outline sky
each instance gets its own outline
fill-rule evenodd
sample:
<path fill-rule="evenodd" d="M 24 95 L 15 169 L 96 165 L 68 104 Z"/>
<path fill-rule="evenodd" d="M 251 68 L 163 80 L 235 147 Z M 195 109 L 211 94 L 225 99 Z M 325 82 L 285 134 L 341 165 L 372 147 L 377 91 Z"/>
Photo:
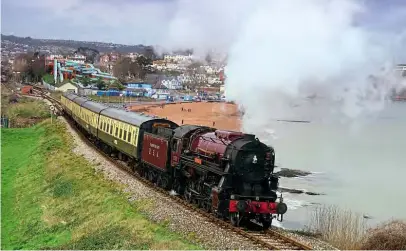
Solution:
<path fill-rule="evenodd" d="M 66 0 L 62 1 L 48 0 L 2 0 L 1 7 L 1 33 L 6 34 L 11 34 L 19 36 L 30 36 L 36 38 L 66 39 L 100 41 L 128 44 L 148 44 L 152 45 L 167 44 L 175 44 L 181 46 L 202 41 L 219 47 L 226 46 L 233 40 L 246 15 L 251 11 L 255 11 L 254 3 L 263 0 L 105 0 Z M 364 13 L 357 18 L 357 23 L 371 29 L 388 32 L 398 32 L 406 23 L 406 1 L 400 0 L 360 0 L 366 8 Z"/>

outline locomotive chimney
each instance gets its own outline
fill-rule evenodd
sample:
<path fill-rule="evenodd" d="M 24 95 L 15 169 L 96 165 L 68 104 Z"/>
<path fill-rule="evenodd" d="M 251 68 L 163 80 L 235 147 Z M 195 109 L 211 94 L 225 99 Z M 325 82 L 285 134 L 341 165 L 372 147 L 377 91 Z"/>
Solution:
<path fill-rule="evenodd" d="M 255 135 L 253 134 L 245 134 L 244 137 L 245 138 L 249 140 L 250 140 L 254 141 L 255 139 Z"/>

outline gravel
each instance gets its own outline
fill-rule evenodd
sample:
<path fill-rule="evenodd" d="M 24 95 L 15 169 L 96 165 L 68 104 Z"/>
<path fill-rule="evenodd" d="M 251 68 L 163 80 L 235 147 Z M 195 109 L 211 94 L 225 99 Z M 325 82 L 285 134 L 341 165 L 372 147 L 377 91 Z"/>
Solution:
<path fill-rule="evenodd" d="M 274 228 L 276 231 L 286 236 L 291 237 L 302 243 L 307 245 L 313 247 L 314 250 L 340 250 L 323 241 L 310 236 L 301 235 L 295 232 L 289 231 L 284 230 L 280 228 Z"/>
<path fill-rule="evenodd" d="M 95 150 L 84 143 L 74 129 L 66 121 L 63 117 L 59 117 L 66 125 L 67 129 L 72 136 L 75 144 L 73 151 L 78 155 L 82 156 L 93 164 L 96 171 L 100 171 L 109 179 L 125 185 L 123 190 L 128 194 L 128 200 L 131 202 L 141 200 L 148 203 L 148 206 L 141 208 L 141 211 L 151 220 L 158 223 L 165 223 L 169 229 L 182 235 L 190 241 L 197 243 L 206 249 L 261 249 L 249 240 L 237 234 L 224 229 L 208 221 L 203 217 L 191 211 L 167 197 L 149 188 L 126 172 L 116 167 L 103 157 Z M 309 237 L 300 235 L 280 229 L 284 234 L 293 236 L 299 240 L 303 241 L 316 249 L 323 249 L 330 250 L 334 248 L 316 239 Z"/>

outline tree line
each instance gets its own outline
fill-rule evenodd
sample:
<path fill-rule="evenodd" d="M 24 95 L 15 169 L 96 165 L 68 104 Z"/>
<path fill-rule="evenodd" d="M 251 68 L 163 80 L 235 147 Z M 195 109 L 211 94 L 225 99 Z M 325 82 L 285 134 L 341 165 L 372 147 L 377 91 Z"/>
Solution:
<path fill-rule="evenodd" d="M 140 81 L 145 80 L 146 75 L 153 72 L 152 65 L 152 58 L 141 55 L 136 58 L 132 59 L 128 57 L 124 57 L 118 60 L 115 64 L 113 68 L 113 75 L 118 78 L 120 82 L 126 82 L 130 80 Z"/>

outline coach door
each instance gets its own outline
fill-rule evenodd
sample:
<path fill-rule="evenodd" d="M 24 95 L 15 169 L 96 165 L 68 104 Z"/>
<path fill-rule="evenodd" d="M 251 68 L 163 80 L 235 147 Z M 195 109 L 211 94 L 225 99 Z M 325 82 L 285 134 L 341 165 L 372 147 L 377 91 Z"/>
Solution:
<path fill-rule="evenodd" d="M 171 157 L 171 166 L 175 166 L 179 164 L 180 159 L 181 147 L 181 139 L 175 138 L 173 138 L 171 144 L 171 152 L 172 150 Z"/>

